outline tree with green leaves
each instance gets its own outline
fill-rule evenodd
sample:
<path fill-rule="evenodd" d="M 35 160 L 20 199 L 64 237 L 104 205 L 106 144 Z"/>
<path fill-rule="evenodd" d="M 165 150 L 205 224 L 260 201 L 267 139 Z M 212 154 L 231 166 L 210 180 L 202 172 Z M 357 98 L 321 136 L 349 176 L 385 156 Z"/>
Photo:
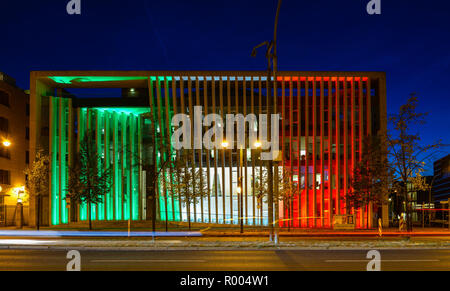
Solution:
<path fill-rule="evenodd" d="M 440 148 L 444 146 L 440 140 L 432 144 L 423 145 L 417 126 L 424 124 L 427 113 L 420 113 L 416 111 L 418 104 L 418 99 L 413 93 L 406 103 L 400 107 L 399 112 L 390 116 L 389 123 L 392 128 L 387 136 L 387 141 L 390 165 L 392 171 L 399 186 L 397 193 L 402 196 L 405 203 L 405 211 L 407 219 L 407 230 L 412 232 L 412 209 L 410 196 L 413 188 L 408 189 L 409 182 L 424 171 L 427 162 L 432 161 Z"/>
<path fill-rule="evenodd" d="M 41 213 L 41 201 L 43 196 L 48 196 L 49 190 L 49 170 L 50 160 L 49 155 L 45 153 L 43 149 L 38 148 L 35 155 L 34 159 L 30 166 L 28 166 L 24 172 L 27 176 L 26 186 L 26 190 L 30 195 L 30 201 L 35 201 L 36 205 L 36 225 L 38 231 L 40 227 Z"/>
<path fill-rule="evenodd" d="M 88 132 L 82 139 L 79 146 L 79 150 L 78 154 L 74 156 L 74 160 L 69 169 L 68 194 L 70 198 L 74 203 L 87 205 L 88 218 L 89 222 L 89 230 L 92 230 L 92 206 L 103 202 L 104 200 L 105 193 L 111 191 L 112 179 L 111 170 L 109 166 L 105 167 L 102 162 L 101 157 L 97 150 L 95 140 L 95 132 Z"/>

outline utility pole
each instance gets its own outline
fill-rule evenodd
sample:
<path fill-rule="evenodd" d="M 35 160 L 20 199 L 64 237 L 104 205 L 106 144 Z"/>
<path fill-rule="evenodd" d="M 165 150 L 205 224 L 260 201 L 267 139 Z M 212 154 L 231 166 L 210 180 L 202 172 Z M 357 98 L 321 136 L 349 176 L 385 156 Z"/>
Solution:
<path fill-rule="evenodd" d="M 277 33 L 279 14 L 282 1 L 283 0 L 278 0 L 277 10 L 275 18 L 274 30 L 273 45 L 274 52 L 273 57 L 273 78 L 274 84 L 276 84 L 277 78 Z M 278 220 L 279 217 L 277 214 L 274 227 L 275 229 L 275 243 L 278 244 L 278 225 L 279 227 Z M 276 212 L 278 214 L 278 194 L 276 198 L 275 200 Z M 275 101 L 277 98 L 277 89 L 275 85 L 274 87 L 274 93 Z M 270 185 L 273 185 L 273 174 L 272 177 L 272 184 Z M 283 146 L 284 140 L 283 142 L 282 140 L 282 148 Z M 271 131 L 269 131 L 270 133 L 269 135 L 271 136 Z M 278 170 L 278 165 L 277 167 L 277 172 Z M 278 193 L 278 189 L 277 192 Z"/>
<path fill-rule="evenodd" d="M 240 233 L 242 234 L 244 231 L 244 224 L 243 205 L 244 204 L 243 197 L 243 182 L 242 184 L 243 176 L 243 150 L 242 148 L 238 151 L 240 152 L 239 163 L 239 170 L 238 187 L 238 191 L 240 203 L 239 211 L 240 213 Z"/>
<path fill-rule="evenodd" d="M 276 80 L 277 64 L 276 48 L 277 32 L 279 13 L 282 1 L 283 0 L 278 0 L 277 10 L 275 18 L 274 33 L 273 41 L 266 41 L 253 48 L 252 57 L 256 56 L 256 50 L 262 46 L 266 46 L 266 57 L 268 62 L 267 77 L 267 109 L 268 131 L 267 137 L 269 144 L 271 141 L 271 132 L 273 107 L 272 106 L 273 99 L 277 96 L 276 88 L 274 85 L 274 98 L 272 98 L 272 81 L 275 85 Z M 274 212 L 273 205 L 274 207 L 273 186 L 273 156 L 268 162 L 268 210 L 269 240 L 274 241 Z M 279 241 L 277 232 L 275 235 L 275 242 Z"/>

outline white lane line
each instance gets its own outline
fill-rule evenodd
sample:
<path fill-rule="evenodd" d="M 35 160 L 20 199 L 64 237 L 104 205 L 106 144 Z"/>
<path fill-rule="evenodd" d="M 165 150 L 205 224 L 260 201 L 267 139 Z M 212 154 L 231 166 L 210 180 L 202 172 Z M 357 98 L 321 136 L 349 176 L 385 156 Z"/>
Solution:
<path fill-rule="evenodd" d="M 207 261 L 205 260 L 192 260 L 172 259 L 174 260 L 166 259 L 159 259 L 161 260 L 155 259 L 104 259 L 100 260 L 92 260 L 89 262 L 98 263 L 123 263 L 121 262 L 128 263 L 138 263 L 143 262 L 162 263 L 203 263 Z"/>
<path fill-rule="evenodd" d="M 0 245 L 43 245 L 50 244 L 48 245 L 54 244 L 57 242 L 55 241 L 47 241 L 41 240 L 23 239 L 0 239 Z"/>
<path fill-rule="evenodd" d="M 440 260 L 436 259 L 437 260 L 432 259 L 414 260 L 398 259 L 396 259 L 391 260 L 381 260 L 381 262 L 440 262 Z M 325 262 L 364 262 L 368 262 L 371 260 L 325 260 Z"/>

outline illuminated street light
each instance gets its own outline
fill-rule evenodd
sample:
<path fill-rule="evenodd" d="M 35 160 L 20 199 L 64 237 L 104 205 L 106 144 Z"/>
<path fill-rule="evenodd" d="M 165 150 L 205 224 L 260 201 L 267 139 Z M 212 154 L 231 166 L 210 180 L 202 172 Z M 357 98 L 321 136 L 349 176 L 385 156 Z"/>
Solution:
<path fill-rule="evenodd" d="M 25 187 L 23 186 L 19 187 L 16 187 L 12 189 L 12 191 L 17 199 L 18 203 L 20 203 L 24 200 L 22 198 L 25 194 Z"/>
<path fill-rule="evenodd" d="M 260 141 L 256 141 L 254 145 L 256 148 L 260 148 L 262 145 Z"/>
<path fill-rule="evenodd" d="M 221 145 L 222 145 L 223 148 L 227 148 L 229 145 L 229 143 L 225 140 L 224 140 Z"/>
<path fill-rule="evenodd" d="M 11 146 L 11 142 L 8 140 L 4 140 L 2 144 L 4 145 L 2 146 L 9 147 Z"/>
<path fill-rule="evenodd" d="M 239 185 L 237 188 L 237 192 L 239 195 L 242 191 L 241 187 Z"/>

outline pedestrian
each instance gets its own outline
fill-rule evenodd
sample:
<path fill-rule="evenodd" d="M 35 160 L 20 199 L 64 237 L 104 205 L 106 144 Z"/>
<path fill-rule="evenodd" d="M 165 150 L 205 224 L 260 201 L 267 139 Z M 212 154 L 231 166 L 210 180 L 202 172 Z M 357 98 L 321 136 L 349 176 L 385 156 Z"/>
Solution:
<path fill-rule="evenodd" d="M 403 215 L 400 216 L 399 225 L 399 230 L 400 232 L 403 231 L 404 225 L 404 220 Z"/>

